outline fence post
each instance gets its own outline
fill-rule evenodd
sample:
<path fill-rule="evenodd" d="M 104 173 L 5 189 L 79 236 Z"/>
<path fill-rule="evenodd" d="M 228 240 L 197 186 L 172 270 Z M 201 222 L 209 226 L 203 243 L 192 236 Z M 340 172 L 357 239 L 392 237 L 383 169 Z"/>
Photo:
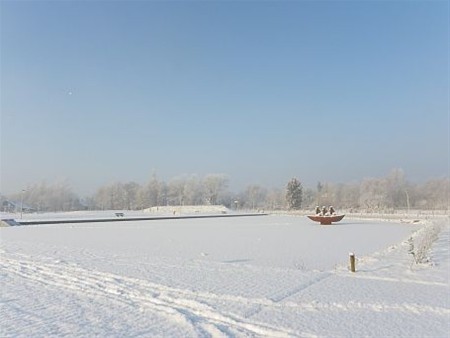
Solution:
<path fill-rule="evenodd" d="M 356 271 L 355 262 L 355 254 L 353 253 L 349 253 L 350 263 L 350 270 L 351 272 L 355 272 Z"/>

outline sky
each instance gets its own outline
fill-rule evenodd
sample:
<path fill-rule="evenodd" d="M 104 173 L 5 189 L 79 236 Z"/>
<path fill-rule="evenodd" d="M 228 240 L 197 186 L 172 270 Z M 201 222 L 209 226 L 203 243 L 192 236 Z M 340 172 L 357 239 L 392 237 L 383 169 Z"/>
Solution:
<path fill-rule="evenodd" d="M 316 187 L 317 182 L 344 183 L 385 176 L 394 168 L 402 168 L 409 181 L 418 182 L 449 176 L 449 1 L 169 1 L 2 1 L 0 5 L 1 154 L 0 193 L 16 193 L 34 182 L 66 180 L 78 194 L 92 194 L 105 183 L 134 181 L 143 184 L 155 174 L 164 181 L 185 174 L 206 175 L 216 173 L 229 175 L 231 189 L 238 190 L 253 183 L 267 187 L 284 187 L 291 177 L 297 177 L 306 186 Z"/>

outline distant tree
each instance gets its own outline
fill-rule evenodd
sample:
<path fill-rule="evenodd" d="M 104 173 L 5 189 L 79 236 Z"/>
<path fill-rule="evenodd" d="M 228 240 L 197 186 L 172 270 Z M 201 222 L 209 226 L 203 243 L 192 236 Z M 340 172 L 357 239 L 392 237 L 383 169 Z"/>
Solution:
<path fill-rule="evenodd" d="M 96 208 L 95 201 L 93 196 L 87 196 L 89 197 L 85 197 L 80 200 L 81 208 L 83 210 L 96 210 Z"/>
<path fill-rule="evenodd" d="M 120 210 L 126 209 L 127 202 L 126 199 L 126 193 L 124 187 L 124 183 L 118 182 L 111 184 L 109 192 L 110 196 L 110 205 L 111 205 L 110 209 L 113 210 L 119 209 Z"/>
<path fill-rule="evenodd" d="M 205 202 L 211 205 L 217 204 L 219 199 L 220 194 L 224 192 L 227 187 L 228 183 L 228 176 L 221 174 L 210 174 L 205 177 L 202 182 L 204 198 Z"/>
<path fill-rule="evenodd" d="M 386 194 L 387 196 L 386 180 L 377 178 L 369 178 L 363 180 L 360 184 L 359 203 L 365 210 L 370 212 L 377 211 L 384 211 L 388 204 Z"/>
<path fill-rule="evenodd" d="M 8 196 L 8 199 L 17 203 L 23 200 L 23 204 L 37 211 L 66 211 L 79 210 L 83 207 L 80 202 L 80 198 L 74 193 L 67 181 L 60 181 L 48 185 L 45 181 L 37 184 L 29 185 L 21 192 Z"/>
<path fill-rule="evenodd" d="M 450 182 L 449 178 L 442 178 L 440 179 L 433 179 L 418 187 L 419 201 L 421 207 L 432 210 L 436 209 L 448 210 L 450 205 Z"/>
<path fill-rule="evenodd" d="M 287 183 L 286 199 L 288 206 L 289 209 L 294 210 L 298 210 L 301 208 L 302 202 L 303 192 L 303 188 L 301 183 L 298 179 L 294 178 L 293 178 Z"/>
<path fill-rule="evenodd" d="M 409 208 L 409 196 L 407 192 L 408 188 L 404 173 L 402 169 L 393 169 L 384 180 L 385 180 L 386 192 L 386 202 L 390 208 Z"/>
<path fill-rule="evenodd" d="M 192 176 L 187 177 L 184 188 L 184 197 L 186 205 L 198 205 L 202 204 L 202 187 L 200 179 L 195 175 L 190 175 Z"/>
<path fill-rule="evenodd" d="M 185 193 L 186 179 L 183 177 L 175 177 L 169 182 L 168 187 L 168 195 L 170 203 L 170 205 L 185 205 Z"/>
<path fill-rule="evenodd" d="M 108 189 L 107 190 L 105 186 L 101 186 L 103 187 L 98 188 L 93 198 L 96 208 L 97 209 L 102 210 L 109 209 L 109 205 L 108 196 L 109 196 Z"/>
<path fill-rule="evenodd" d="M 230 208 L 237 208 L 290 209 L 310 208 L 316 205 L 334 205 L 340 209 L 344 208 L 374 212 L 387 212 L 399 209 L 417 209 L 448 210 L 450 193 L 450 181 L 448 177 L 436 178 L 420 184 L 409 183 L 402 169 L 393 169 L 388 175 L 378 178 L 367 178 L 359 182 L 334 184 L 319 181 L 314 189 L 303 188 L 301 183 L 295 178 L 291 179 L 286 187 L 267 189 L 261 186 L 253 185 L 247 186 L 244 191 L 231 193 L 227 190 L 229 177 L 221 174 L 210 174 L 201 179 L 195 175 L 183 176 L 172 179 L 168 184 L 154 175 L 146 185 L 142 186 L 134 182 L 123 183 L 117 182 L 100 187 L 93 196 L 85 197 L 82 201 L 73 191 L 67 181 L 60 181 L 49 184 L 45 182 L 29 185 L 19 192 L 0 197 L 0 209 L 4 205 L 8 209 L 8 201 L 16 205 L 22 201 L 24 205 L 37 211 L 58 211 L 108 209 L 145 209 L 153 206 L 174 205 L 223 204 Z"/>
<path fill-rule="evenodd" d="M 358 209 L 360 201 L 360 188 L 359 184 L 349 183 L 351 184 L 339 184 L 336 186 L 334 199 L 333 204 L 339 208 Z"/>
<path fill-rule="evenodd" d="M 266 197 L 266 204 L 265 209 L 276 210 L 285 209 L 286 205 L 285 193 L 284 189 L 276 188 L 272 188 L 274 189 L 269 190 Z"/>
<path fill-rule="evenodd" d="M 267 190 L 264 188 L 258 185 L 249 185 L 243 193 L 241 199 L 247 207 L 253 210 L 256 209 L 260 208 L 264 208 L 264 205 L 266 201 L 267 195 Z"/>
<path fill-rule="evenodd" d="M 139 191 L 141 187 L 138 183 L 134 182 L 129 182 L 125 184 L 124 184 L 123 188 L 125 193 L 126 209 L 129 210 L 134 210 L 138 208 L 138 197 Z"/>
<path fill-rule="evenodd" d="M 141 209 L 149 208 L 156 206 L 165 205 L 165 201 L 163 201 L 163 190 L 165 183 L 158 180 L 156 174 L 154 173 L 149 181 L 146 186 L 141 189 L 139 196 L 139 204 Z"/>
<path fill-rule="evenodd" d="M 317 197 L 317 193 L 312 189 L 311 189 L 305 188 L 307 189 L 303 189 L 302 198 L 302 206 L 305 207 L 314 208 L 315 204 L 316 206 Z"/>

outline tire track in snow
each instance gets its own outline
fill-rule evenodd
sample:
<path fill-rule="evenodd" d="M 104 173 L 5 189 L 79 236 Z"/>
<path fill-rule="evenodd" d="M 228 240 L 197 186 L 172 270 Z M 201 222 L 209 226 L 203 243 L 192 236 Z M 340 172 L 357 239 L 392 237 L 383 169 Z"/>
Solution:
<path fill-rule="evenodd" d="M 38 263 L 31 260 L 7 258 L 2 253 L 2 260 L 0 264 L 2 271 L 16 274 L 23 278 L 44 284 L 50 285 L 80 293 L 106 298 L 126 303 L 132 306 L 144 306 L 158 312 L 163 313 L 176 322 L 190 325 L 199 335 L 226 336 L 233 336 L 233 331 L 246 335 L 258 335 L 276 337 L 306 336 L 306 334 L 283 329 L 265 324 L 247 320 L 238 316 L 219 312 L 210 305 L 190 298 L 204 297 L 210 299 L 221 298 L 208 294 L 199 295 L 198 293 L 175 289 L 141 280 L 97 271 L 91 271 L 78 267 L 65 264 L 57 264 Z M 247 299 L 242 297 L 236 297 L 243 301 Z"/>

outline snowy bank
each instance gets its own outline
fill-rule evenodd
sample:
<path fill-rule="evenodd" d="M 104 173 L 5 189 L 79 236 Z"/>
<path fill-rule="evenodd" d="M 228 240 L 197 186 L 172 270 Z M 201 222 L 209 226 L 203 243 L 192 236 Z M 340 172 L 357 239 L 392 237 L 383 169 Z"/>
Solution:
<path fill-rule="evenodd" d="M 225 214 L 231 211 L 223 205 L 183 205 L 179 206 L 160 206 L 148 208 L 142 211 L 146 213 L 159 214 L 185 214 L 189 215 L 194 214 Z"/>

